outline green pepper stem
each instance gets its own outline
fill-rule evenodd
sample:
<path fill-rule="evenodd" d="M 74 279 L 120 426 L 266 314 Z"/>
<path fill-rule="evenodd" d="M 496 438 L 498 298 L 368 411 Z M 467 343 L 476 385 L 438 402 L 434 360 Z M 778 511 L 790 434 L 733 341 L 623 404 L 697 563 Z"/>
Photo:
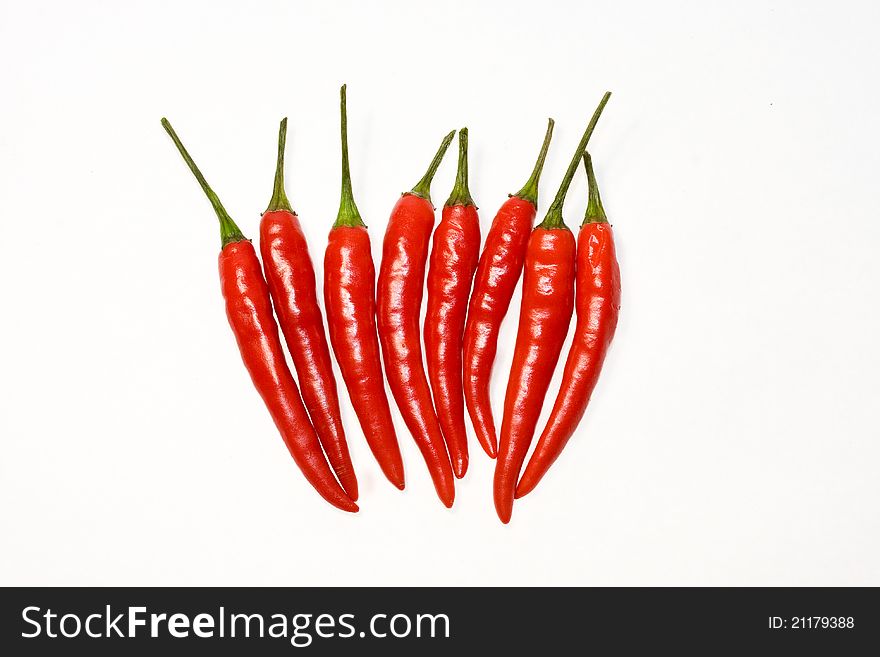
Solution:
<path fill-rule="evenodd" d="M 466 127 L 459 130 L 459 153 L 456 178 L 453 189 L 450 196 L 445 205 L 448 206 L 476 206 L 469 191 L 468 182 L 468 130 Z"/>
<path fill-rule="evenodd" d="M 347 123 L 346 85 L 341 86 L 340 94 L 341 133 L 342 155 L 342 172 L 341 195 L 339 210 L 333 228 L 346 226 L 351 227 L 366 227 L 353 198 L 351 180 L 348 148 Z"/>
<path fill-rule="evenodd" d="M 280 123 L 278 141 L 278 148 L 273 193 L 268 207 L 265 212 L 278 211 L 282 211 L 293 212 L 284 188 L 284 162 L 287 128 L 287 118 L 285 117 Z"/>
<path fill-rule="evenodd" d="M 592 133 L 612 92 L 606 92 L 598 105 L 579 143 L 575 153 L 566 171 L 559 189 L 544 219 L 537 227 L 546 229 L 567 228 L 563 220 L 562 211 L 565 198 L 578 165 L 585 151 Z"/>
<path fill-rule="evenodd" d="M 455 129 L 445 136 L 439 148 L 425 174 L 409 193 L 425 199 L 431 203 L 430 192 L 431 183 L 442 160 L 455 134 Z"/>
<path fill-rule="evenodd" d="M 163 117 L 160 123 L 172 139 L 184 160 L 194 175 L 202 189 L 208 198 L 219 220 L 222 247 L 235 242 L 243 241 L 247 239 L 224 208 L 218 197 L 209 185 L 187 150 L 184 146 L 168 120 Z"/>
<path fill-rule="evenodd" d="M 608 223 L 607 217 L 602 204 L 597 183 L 594 172 L 591 157 L 589 152 L 585 152 L 583 158 L 588 180 L 588 203 L 584 219 L 581 225 L 592 223 Z"/>
<path fill-rule="evenodd" d="M 529 179 L 520 191 L 510 196 L 521 198 L 531 203 L 537 208 L 538 188 L 539 181 L 551 140 L 555 123 L 553 119 L 549 118 L 544 140 L 536 163 Z"/>

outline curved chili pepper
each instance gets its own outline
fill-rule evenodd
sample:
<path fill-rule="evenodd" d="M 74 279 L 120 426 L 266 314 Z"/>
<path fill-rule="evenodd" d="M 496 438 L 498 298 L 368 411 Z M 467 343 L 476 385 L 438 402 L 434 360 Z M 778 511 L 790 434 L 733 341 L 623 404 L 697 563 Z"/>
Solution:
<path fill-rule="evenodd" d="M 585 412 L 616 329 L 620 306 L 620 274 L 615 252 L 613 233 L 602 205 L 589 154 L 585 154 L 584 159 L 588 177 L 589 195 L 587 210 L 578 237 L 577 255 L 576 298 L 575 302 L 577 321 L 572 345 L 566 361 L 561 386 L 548 422 L 527 465 L 516 489 L 516 498 L 527 495 L 538 483 L 559 455 L 574 432 Z"/>
<path fill-rule="evenodd" d="M 437 493 L 444 505 L 451 507 L 454 500 L 454 479 L 442 432 L 432 402 L 431 393 L 423 366 L 419 324 L 429 240 L 434 222 L 434 208 L 430 199 L 430 184 L 454 135 L 454 131 L 446 136 L 424 176 L 411 191 L 403 194 L 392 210 L 383 242 L 383 252 L 377 284 L 377 321 L 386 374 L 393 395 L 405 422 L 426 462 Z"/>
<path fill-rule="evenodd" d="M 253 246 L 236 225 L 204 178 L 168 121 L 163 118 L 162 123 L 210 201 L 219 219 L 222 247 L 219 257 L 219 271 L 228 320 L 235 336 L 244 364 L 295 461 L 307 479 L 324 499 L 343 511 L 356 512 L 358 508 L 339 485 L 325 459 L 317 436 L 304 407 L 295 381 L 286 363 L 272 309 L 269 291 Z"/>
<path fill-rule="evenodd" d="M 358 486 L 345 438 L 331 358 L 316 294 L 315 274 L 306 239 L 296 214 L 292 209 L 285 193 L 283 173 L 287 123 L 286 117 L 280 123 L 277 161 L 273 195 L 260 223 L 260 249 L 266 278 L 277 316 L 298 376 L 302 397 L 322 446 L 339 481 L 352 500 L 358 499 Z"/>
<path fill-rule="evenodd" d="M 562 211 L 564 200 L 574 174 L 597 121 L 610 95 L 606 93 L 596 110 L 576 150 L 555 198 L 542 222 L 533 230 L 528 243 L 525 262 L 521 310 L 510 378 L 507 387 L 498 456 L 494 479 L 494 500 L 498 516 L 505 524 L 510 520 L 517 480 L 537 423 L 541 410 L 572 316 L 575 272 L 575 239 L 563 220 Z"/>
<path fill-rule="evenodd" d="M 459 155 L 457 175 L 452 192 L 442 211 L 442 218 L 434 232 L 427 281 L 428 295 L 424 334 L 427 370 L 437 414 L 451 461 L 454 475 L 459 478 L 463 477 L 468 467 L 468 455 L 462 382 L 462 342 L 465 319 L 472 280 L 479 256 L 480 230 L 477 209 L 468 189 L 468 129 L 463 127 L 459 132 Z"/>
<path fill-rule="evenodd" d="M 475 275 L 463 341 L 463 385 L 465 402 L 479 442 L 489 457 L 496 458 L 497 442 L 489 390 L 500 328 L 507 311 L 523 266 L 528 241 L 536 214 L 538 189 L 538 184 L 552 135 L 554 120 L 550 118 L 541 150 L 531 175 L 522 189 L 507 200 L 501 207 L 492 222 Z"/>
<path fill-rule="evenodd" d="M 353 198 L 349 164 L 347 134 L 346 88 L 343 84 L 341 92 L 342 190 L 338 216 L 330 232 L 324 259 L 324 297 L 331 343 L 352 403 L 369 446 L 386 477 L 400 490 L 405 486 L 403 465 L 385 390 L 376 324 L 375 275 L 369 235 Z"/>

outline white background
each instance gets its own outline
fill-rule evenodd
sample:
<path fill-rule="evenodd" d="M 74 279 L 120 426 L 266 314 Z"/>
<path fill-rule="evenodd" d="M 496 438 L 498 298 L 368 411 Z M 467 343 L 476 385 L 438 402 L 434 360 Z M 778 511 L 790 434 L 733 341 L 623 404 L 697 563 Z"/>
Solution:
<path fill-rule="evenodd" d="M 0 583 L 125 585 L 568 584 L 879 585 L 880 575 L 878 444 L 880 223 L 876 3 L 382 2 L 3 2 L 0 6 L 0 217 L 2 221 L 0 363 Z M 412 440 L 397 417 L 408 488 L 401 494 L 382 478 L 343 394 L 345 421 L 362 492 L 360 514 L 337 513 L 310 490 L 293 464 L 242 366 L 224 314 L 215 267 L 220 238 L 212 210 L 158 123 L 169 117 L 233 216 L 251 237 L 271 193 L 277 121 L 289 115 L 287 191 L 301 218 L 318 270 L 339 197 L 338 86 L 348 84 L 355 197 L 370 228 L 377 263 L 386 218 L 398 195 L 418 180 L 443 133 L 466 124 L 471 130 L 471 186 L 486 230 L 498 205 L 525 182 L 550 115 L 558 121 L 540 193 L 545 210 L 590 113 L 606 88 L 615 92 L 590 147 L 619 246 L 624 292 L 620 327 L 588 415 L 563 456 L 536 492 L 516 504 L 511 525 L 498 523 L 491 500 L 491 463 L 471 440 L 471 467 L 450 512 L 440 505 Z M 501 404 L 518 314 L 511 312 L 504 327 L 494 386 L 496 410 Z M 570 227 L 578 224 L 585 206 L 585 180 L 579 172 L 565 208 Z M 448 157 L 432 187 L 439 206 L 451 190 L 454 166 Z"/>

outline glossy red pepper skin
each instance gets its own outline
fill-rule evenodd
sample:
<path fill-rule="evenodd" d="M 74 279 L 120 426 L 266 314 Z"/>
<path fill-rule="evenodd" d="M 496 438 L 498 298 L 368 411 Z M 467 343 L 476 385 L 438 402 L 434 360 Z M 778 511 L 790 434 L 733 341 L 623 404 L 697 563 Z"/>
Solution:
<path fill-rule="evenodd" d="M 572 345 L 566 361 L 561 386 L 550 417 L 517 487 L 516 497 L 521 497 L 533 490 L 564 448 L 584 414 L 597 381 L 609 346 L 616 330 L 620 306 L 621 285 L 612 229 L 608 223 L 586 223 L 580 229 L 577 248 L 576 303 L 577 321 Z"/>
<path fill-rule="evenodd" d="M 405 486 L 404 469 L 385 389 L 379 344 L 377 335 L 375 289 L 376 276 L 371 253 L 370 239 L 366 228 L 361 226 L 340 226 L 331 229 L 324 261 L 324 295 L 331 343 L 352 403 L 369 446 L 387 479 L 401 490 Z"/>
<path fill-rule="evenodd" d="M 475 206 L 444 206 L 441 221 L 434 233 L 428 278 L 428 298 L 424 334 L 427 368 L 436 410 L 456 477 L 463 478 L 468 466 L 468 455 L 462 377 L 462 342 L 466 313 L 472 278 L 478 261 L 480 238 L 479 220 Z"/>
<path fill-rule="evenodd" d="M 584 132 L 544 219 L 532 232 L 527 246 L 520 317 L 510 377 L 507 388 L 493 489 L 496 511 L 503 524 L 510 521 L 518 477 L 534 433 L 544 401 L 572 317 L 576 260 L 575 238 L 565 224 L 562 211 L 565 198 L 580 160 L 585 154 L 590 137 L 610 97 L 610 92 L 605 92 Z"/>
<path fill-rule="evenodd" d="M 228 319 L 234 334 L 244 363 L 256 388 L 263 399 L 290 453 L 306 478 L 327 501 L 340 509 L 351 512 L 357 511 L 358 507 L 340 486 L 326 462 L 317 436 L 300 398 L 299 390 L 286 363 L 272 309 L 269 293 L 258 258 L 251 243 L 245 240 L 226 244 L 219 256 L 220 281 Z"/>
<path fill-rule="evenodd" d="M 527 200 L 512 195 L 501 207 L 493 220 L 476 270 L 463 341 L 463 385 L 465 402 L 478 440 L 486 453 L 493 458 L 497 455 L 497 439 L 490 399 L 490 381 L 497 349 L 498 335 L 523 267 L 527 245 L 536 214 L 536 206 Z"/>
<path fill-rule="evenodd" d="M 222 247 L 218 262 L 222 293 L 225 301 L 227 317 L 236 339 L 244 363 L 256 388 L 263 399 L 292 456 L 306 478 L 327 501 L 345 511 L 354 512 L 359 509 L 338 483 L 326 461 L 317 436 L 304 407 L 296 384 L 286 362 L 272 308 L 269 290 L 254 248 L 231 218 L 197 166 L 167 119 L 163 118 L 161 122 L 209 200 L 219 220 Z M 282 124 L 282 133 L 286 126 L 286 119 Z"/>
<path fill-rule="evenodd" d="M 393 395 L 405 422 L 425 459 L 437 493 L 444 505 L 451 508 L 454 500 L 454 479 L 442 432 L 433 406 L 431 393 L 423 365 L 419 325 L 428 248 L 435 217 L 434 208 L 429 200 L 417 194 L 404 193 L 391 212 L 383 243 L 383 253 L 377 284 L 377 322 L 387 378 Z"/>
<path fill-rule="evenodd" d="M 454 475 L 458 478 L 464 477 L 468 466 L 468 453 L 462 377 L 462 344 L 469 294 L 479 256 L 480 230 L 478 212 L 468 188 L 468 128 L 462 128 L 459 132 L 460 151 L 457 176 L 452 192 L 442 211 L 441 220 L 434 232 L 427 281 L 428 296 L 424 332 L 426 362 L 435 408 L 450 458 Z"/>
<path fill-rule="evenodd" d="M 587 174 L 589 199 L 586 214 L 578 236 L 576 291 L 577 322 L 571 348 L 565 365 L 561 386 L 548 422 L 517 487 L 516 496 L 521 497 L 533 490 L 564 448 L 585 413 L 618 323 L 621 291 L 620 274 L 612 229 L 605 216 L 589 152 L 583 158 Z"/>
<path fill-rule="evenodd" d="M 329 461 L 339 481 L 352 500 L 358 500 L 358 485 L 345 438 L 329 347 L 325 336 L 323 319 L 316 295 L 315 274 L 307 243 L 296 214 L 286 210 L 264 212 L 260 224 L 260 248 L 267 282 L 277 316 L 296 370 L 306 408 Z"/>
<path fill-rule="evenodd" d="M 567 333 L 573 310 L 576 241 L 568 228 L 545 229 L 537 226 L 533 231 L 528 243 L 524 269 L 523 294 L 510 378 L 507 387 L 494 482 L 494 501 L 499 518 L 506 523 L 510 520 L 517 480 L 535 430 L 545 396 Z"/>
<path fill-rule="evenodd" d="M 552 136 L 555 121 L 551 118 L 548 123 L 542 146 L 530 177 L 520 191 L 513 195 L 503 204 L 494 218 L 479 260 L 469 307 L 463 342 L 464 362 L 463 377 L 464 395 L 468 411 L 478 439 L 485 452 L 493 459 L 497 453 L 497 439 L 489 391 L 492 371 L 497 350 L 497 341 L 502 322 L 507 313 L 516 284 L 521 274 L 527 246 L 536 214 L 539 182 Z"/>

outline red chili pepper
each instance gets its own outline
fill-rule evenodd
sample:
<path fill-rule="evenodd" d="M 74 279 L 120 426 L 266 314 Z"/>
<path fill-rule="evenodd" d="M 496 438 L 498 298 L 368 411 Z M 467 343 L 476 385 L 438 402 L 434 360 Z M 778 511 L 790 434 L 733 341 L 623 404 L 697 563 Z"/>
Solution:
<path fill-rule="evenodd" d="M 469 295 L 473 276 L 479 256 L 480 230 L 477 209 L 468 189 L 468 129 L 463 127 L 459 132 L 459 157 L 457 174 L 453 190 L 442 211 L 442 218 L 434 233 L 427 282 L 428 295 L 424 334 L 427 369 L 438 419 L 443 433 L 455 477 L 464 477 L 468 464 L 468 455 L 462 382 L 462 340 Z"/>
<path fill-rule="evenodd" d="M 602 205 L 589 153 L 584 155 L 589 185 L 589 197 L 587 211 L 578 236 L 577 257 L 576 296 L 575 304 L 577 320 L 573 342 L 566 361 L 561 386 L 548 422 L 517 486 L 516 497 L 521 497 L 533 490 L 564 448 L 585 413 L 617 326 L 621 292 L 619 267 L 616 257 L 613 233 Z"/>
<path fill-rule="evenodd" d="M 404 489 L 404 469 L 386 395 L 376 326 L 375 275 L 369 235 L 353 198 L 349 165 L 347 134 L 346 88 L 343 84 L 341 91 L 342 190 L 338 216 L 330 232 L 324 262 L 324 295 L 331 343 L 352 403 L 369 446 L 387 478 L 399 489 Z"/>
<path fill-rule="evenodd" d="M 578 146 L 555 198 L 542 222 L 533 230 L 527 246 L 520 318 L 510 378 L 507 386 L 498 457 L 494 480 L 494 501 L 499 518 L 506 524 L 510 520 L 517 480 L 537 423 L 546 393 L 564 341 L 572 315 L 575 271 L 575 239 L 563 220 L 562 211 L 565 195 L 597 121 L 610 95 L 606 93 L 596 110 Z"/>
<path fill-rule="evenodd" d="M 554 121 L 550 118 L 541 150 L 531 175 L 524 187 L 501 206 L 491 225 L 475 275 L 463 341 L 464 368 L 463 373 L 464 396 L 470 417 L 480 444 L 491 458 L 495 458 L 497 451 L 497 441 L 489 392 L 490 381 L 496 353 L 499 330 L 508 308 L 525 259 L 526 248 L 536 214 L 538 189 L 538 184 L 552 135 Z"/>
<path fill-rule="evenodd" d="M 286 363 L 272 309 L 269 291 L 253 246 L 236 225 L 204 178 L 168 121 L 163 118 L 162 123 L 212 204 L 220 223 L 222 247 L 219 257 L 219 271 L 228 320 L 235 336 L 242 358 L 255 386 L 262 397 L 293 458 L 307 479 L 328 502 L 345 511 L 356 512 L 358 508 L 339 485 L 325 459 L 317 436 L 304 407 L 296 384 Z"/>
<path fill-rule="evenodd" d="M 280 124 L 277 161 L 273 195 L 260 223 L 260 249 L 266 278 L 277 316 L 298 376 L 302 397 L 322 446 L 339 481 L 352 500 L 358 499 L 358 486 L 345 438 L 331 358 L 316 294 L 315 274 L 306 239 L 296 214 L 291 207 L 284 189 L 283 172 L 287 122 L 286 117 Z"/>
<path fill-rule="evenodd" d="M 446 136 L 425 175 L 410 192 L 404 193 L 393 208 L 385 234 L 377 288 L 377 320 L 386 373 L 392 393 L 404 419 L 426 462 L 438 495 L 447 508 L 454 502 L 454 480 L 441 429 L 432 402 L 431 394 L 423 365 L 419 325 L 429 241 L 434 222 L 434 208 L 430 199 L 430 184 L 455 132 Z"/>

